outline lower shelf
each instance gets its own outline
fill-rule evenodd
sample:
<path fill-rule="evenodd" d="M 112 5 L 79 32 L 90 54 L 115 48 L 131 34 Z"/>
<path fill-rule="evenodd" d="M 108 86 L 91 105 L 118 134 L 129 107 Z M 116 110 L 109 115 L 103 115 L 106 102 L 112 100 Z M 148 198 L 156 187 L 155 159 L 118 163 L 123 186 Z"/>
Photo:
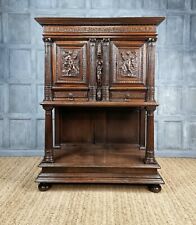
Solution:
<path fill-rule="evenodd" d="M 139 150 L 139 146 L 116 144 L 107 145 L 79 144 L 81 145 L 73 144 L 65 144 L 59 149 L 54 149 L 54 155 L 55 163 L 47 163 L 42 161 L 39 166 L 43 169 L 38 176 L 36 181 L 40 183 L 116 183 L 139 184 L 163 184 L 164 182 L 157 170 L 161 168 L 158 163 L 152 164 L 144 164 L 143 160 L 145 152 L 144 150 Z"/>

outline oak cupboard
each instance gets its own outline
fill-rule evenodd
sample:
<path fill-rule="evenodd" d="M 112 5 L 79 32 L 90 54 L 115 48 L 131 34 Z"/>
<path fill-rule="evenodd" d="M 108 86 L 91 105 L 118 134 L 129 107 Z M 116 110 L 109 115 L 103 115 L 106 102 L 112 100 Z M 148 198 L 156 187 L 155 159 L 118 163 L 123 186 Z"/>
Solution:
<path fill-rule="evenodd" d="M 150 191 L 159 192 L 164 181 L 158 173 L 159 165 L 155 159 L 154 152 L 154 114 L 157 104 L 154 98 L 155 60 L 155 46 L 157 38 L 156 27 L 163 21 L 164 17 L 140 17 L 136 18 L 34 18 L 37 22 L 43 26 L 43 40 L 45 44 L 45 96 L 42 105 L 45 111 L 45 155 L 39 166 L 41 171 L 36 180 L 40 191 L 48 190 L 52 183 L 112 183 L 143 184 L 148 185 Z"/>

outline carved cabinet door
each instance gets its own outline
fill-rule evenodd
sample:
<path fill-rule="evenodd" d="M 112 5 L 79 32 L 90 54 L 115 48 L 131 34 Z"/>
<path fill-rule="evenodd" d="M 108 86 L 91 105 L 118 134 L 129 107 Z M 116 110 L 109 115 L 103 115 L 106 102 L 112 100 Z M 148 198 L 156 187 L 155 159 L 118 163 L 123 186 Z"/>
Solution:
<path fill-rule="evenodd" d="M 145 63 L 146 59 L 145 52 L 146 54 L 145 47 L 145 42 L 143 41 L 111 41 L 111 74 L 112 72 L 111 81 L 111 85 L 114 86 L 129 85 L 127 86 L 140 85 L 145 85 Z"/>
<path fill-rule="evenodd" d="M 111 58 L 110 71 L 110 99 L 115 101 L 122 100 L 128 101 L 136 99 L 145 99 L 145 91 L 130 91 L 132 87 L 144 87 L 146 82 L 146 44 L 144 41 L 122 40 L 114 40 L 116 41 L 111 41 L 110 46 L 111 53 L 110 54 Z"/>
<path fill-rule="evenodd" d="M 89 61 L 88 57 L 89 53 L 89 42 L 86 40 L 76 40 L 59 40 L 54 42 L 53 47 L 53 100 L 76 101 L 88 101 L 89 87 Z"/>
<path fill-rule="evenodd" d="M 54 81 L 55 85 L 75 85 L 88 86 L 88 77 L 87 58 L 88 42 L 86 41 L 81 41 L 73 40 L 71 41 L 56 41 L 54 44 L 54 64 L 53 62 L 54 68 Z"/>

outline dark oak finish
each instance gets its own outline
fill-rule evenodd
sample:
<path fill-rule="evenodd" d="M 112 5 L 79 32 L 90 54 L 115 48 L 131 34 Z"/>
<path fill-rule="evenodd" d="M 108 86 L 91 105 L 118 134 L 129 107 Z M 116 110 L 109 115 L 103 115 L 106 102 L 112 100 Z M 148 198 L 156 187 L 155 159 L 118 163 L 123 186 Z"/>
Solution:
<path fill-rule="evenodd" d="M 137 17 L 135 18 L 35 18 L 43 27 L 43 40 L 45 44 L 45 96 L 42 105 L 45 111 L 45 156 L 40 164 L 41 172 L 36 180 L 40 191 L 45 191 L 49 189 L 52 183 L 113 183 L 144 184 L 148 185 L 149 190 L 156 193 L 160 191 L 163 180 L 157 171 L 160 167 L 154 157 L 154 112 L 158 105 L 154 98 L 155 56 L 155 44 L 157 39 L 156 26 L 163 21 L 164 17 Z"/>

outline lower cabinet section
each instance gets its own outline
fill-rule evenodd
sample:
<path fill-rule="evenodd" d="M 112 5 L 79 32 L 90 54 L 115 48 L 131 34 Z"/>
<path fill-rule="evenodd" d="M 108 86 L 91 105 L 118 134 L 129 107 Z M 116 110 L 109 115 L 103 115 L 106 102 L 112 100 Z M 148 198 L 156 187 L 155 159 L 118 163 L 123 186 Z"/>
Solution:
<path fill-rule="evenodd" d="M 154 192 L 159 192 L 161 189 L 160 184 L 165 183 L 157 171 L 161 167 L 156 163 L 152 165 L 143 163 L 145 151 L 141 150 L 140 151 L 136 145 L 112 144 L 63 144 L 58 149 L 54 151 L 54 155 L 55 163 L 52 164 L 43 162 L 38 166 L 42 168 L 42 170 L 37 179 L 38 182 L 46 186 L 51 183 L 109 183 L 140 184 L 145 184 L 150 185 L 149 189 Z M 44 189 L 39 189 L 43 191 Z"/>
<path fill-rule="evenodd" d="M 55 124 L 54 128 L 55 132 L 55 146 L 52 150 L 53 163 L 42 160 L 40 166 L 42 170 L 36 181 L 40 183 L 38 187 L 40 191 L 45 191 L 49 189 L 52 183 L 108 183 L 141 184 L 145 184 L 149 186 L 149 190 L 153 192 L 159 192 L 164 181 L 157 171 L 161 168 L 155 160 L 152 165 L 144 163 L 146 149 L 145 138 L 146 121 L 143 109 L 135 108 L 119 108 L 115 107 L 109 108 L 100 108 L 82 107 L 78 108 L 70 107 L 55 107 Z"/>

